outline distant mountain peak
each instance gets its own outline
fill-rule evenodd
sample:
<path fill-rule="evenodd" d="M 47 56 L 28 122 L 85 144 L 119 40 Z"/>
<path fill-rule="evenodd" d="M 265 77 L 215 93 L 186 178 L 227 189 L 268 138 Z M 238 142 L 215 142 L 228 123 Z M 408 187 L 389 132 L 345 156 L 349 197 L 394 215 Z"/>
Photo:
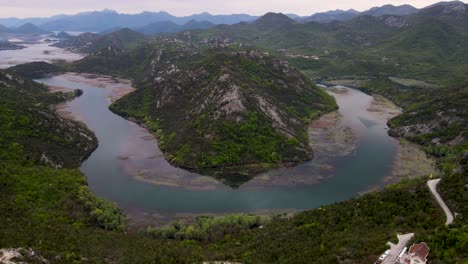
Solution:
<path fill-rule="evenodd" d="M 326 11 L 328 12 L 317 13 L 310 16 L 302 19 L 302 21 L 306 22 L 313 21 L 317 22 L 324 23 L 330 22 L 335 20 L 342 21 L 349 20 L 353 18 L 354 18 L 360 14 L 360 12 L 353 9 L 346 10 L 335 9 L 337 10 Z"/>
<path fill-rule="evenodd" d="M 468 5 L 463 2 L 459 1 L 451 1 L 449 2 L 440 2 L 427 7 L 423 9 L 421 13 L 424 14 L 429 15 L 433 15 L 445 17 L 464 17 L 466 12 L 468 8 Z"/>
<path fill-rule="evenodd" d="M 155 14 L 161 15 L 165 15 L 172 16 L 171 14 L 165 11 L 160 11 Z"/>
<path fill-rule="evenodd" d="M 26 23 L 14 29 L 14 32 L 20 34 L 46 34 L 51 33 L 51 32 L 44 30 L 31 23 Z"/>
<path fill-rule="evenodd" d="M 398 6 L 390 5 L 392 4 L 389 4 L 378 7 L 374 7 L 362 13 L 364 14 L 373 16 L 394 15 L 408 15 L 413 14 L 419 11 L 419 9 L 407 4 Z"/>
<path fill-rule="evenodd" d="M 360 12 L 353 9 L 346 10 L 336 9 L 337 10 L 326 11 L 328 12 L 324 12 L 322 13 L 329 14 L 336 14 L 349 13 L 353 13 L 357 14 L 360 13 Z"/>
<path fill-rule="evenodd" d="M 465 5 L 465 3 L 461 1 L 442 1 L 431 5 L 424 8 L 425 9 L 437 6 L 441 6 L 456 5 Z"/>
<path fill-rule="evenodd" d="M 36 27 L 34 24 L 30 23 L 26 23 L 22 25 L 17 28 L 26 27 Z"/>
<path fill-rule="evenodd" d="M 113 14 L 117 14 L 119 13 L 114 10 L 108 9 L 103 9 L 103 10 L 99 12 L 104 13 Z"/>
<path fill-rule="evenodd" d="M 282 13 L 277 13 L 269 12 L 256 20 L 254 23 L 256 25 L 265 28 L 282 26 L 287 25 L 297 24 L 297 22 L 286 15 Z"/>

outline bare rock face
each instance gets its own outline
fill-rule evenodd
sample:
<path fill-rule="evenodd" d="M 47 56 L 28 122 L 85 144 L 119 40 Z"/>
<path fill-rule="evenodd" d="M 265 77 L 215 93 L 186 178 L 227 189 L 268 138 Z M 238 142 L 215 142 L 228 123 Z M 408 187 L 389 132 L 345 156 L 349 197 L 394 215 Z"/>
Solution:
<path fill-rule="evenodd" d="M 385 24 L 390 27 L 402 28 L 407 27 L 408 27 L 409 24 L 408 23 L 403 17 L 399 17 L 392 16 L 385 18 Z"/>
<path fill-rule="evenodd" d="M 466 7 L 464 3 L 460 2 L 455 2 L 448 5 L 442 10 L 442 14 L 449 15 L 447 14 L 459 13 L 463 13 L 466 11 Z"/>
<path fill-rule="evenodd" d="M 41 256 L 36 253 L 33 249 L 17 248 L 3 248 L 5 249 L 0 249 L 0 263 L 8 264 L 23 263 L 49 263 L 49 261 L 45 259 Z"/>
<path fill-rule="evenodd" d="M 441 115 L 436 119 L 426 122 L 426 121 L 419 123 L 404 126 L 394 129 L 392 129 L 392 133 L 401 137 L 409 138 L 424 134 L 430 134 L 438 130 L 440 130 L 447 126 L 462 123 L 465 121 L 461 118 L 456 116 L 449 116 Z"/>
<path fill-rule="evenodd" d="M 167 41 L 161 43 L 155 42 L 149 52 L 154 55 L 145 67 L 148 74 L 143 75 L 137 84 L 141 89 L 110 106 L 112 110 L 124 116 L 132 116 L 144 121 L 157 132 L 160 147 L 170 161 L 182 167 L 197 170 L 213 169 L 218 171 L 231 168 L 235 173 L 245 169 L 232 169 L 250 167 L 255 169 L 305 161 L 313 158 L 313 152 L 309 144 L 306 131 L 308 120 L 336 108 L 334 100 L 286 62 L 275 58 L 265 53 L 252 50 L 237 51 L 229 49 L 199 49 L 179 40 Z"/>
<path fill-rule="evenodd" d="M 438 144 L 455 145 L 462 144 L 466 139 L 465 129 L 468 125 L 468 121 L 466 117 L 468 113 L 468 109 L 466 107 L 468 91 L 468 87 L 463 86 L 457 87 L 450 87 L 427 92 L 432 99 L 425 102 L 410 105 L 408 110 L 401 115 L 389 121 L 391 129 L 389 133 L 394 136 L 403 137 L 427 144 Z"/>

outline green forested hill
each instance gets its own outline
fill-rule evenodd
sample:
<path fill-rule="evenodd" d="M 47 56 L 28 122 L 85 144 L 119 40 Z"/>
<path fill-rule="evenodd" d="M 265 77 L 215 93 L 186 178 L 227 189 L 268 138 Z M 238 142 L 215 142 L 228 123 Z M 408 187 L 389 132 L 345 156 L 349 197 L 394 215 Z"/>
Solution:
<path fill-rule="evenodd" d="M 184 43 L 172 41 L 152 42 L 150 65 L 139 65 L 148 72 L 139 79 L 137 91 L 123 98 L 112 105 L 111 110 L 128 117 L 136 117 L 156 132 L 159 139 L 159 144 L 169 160 L 182 167 L 193 169 L 213 170 L 224 173 L 232 172 L 246 174 L 280 164 L 300 162 L 311 158 L 312 154 L 306 132 L 306 125 L 309 120 L 334 109 L 336 104 L 332 98 L 314 85 L 304 76 L 285 62 L 276 59 L 266 54 L 253 51 L 238 51 L 231 49 L 197 49 Z"/>
<path fill-rule="evenodd" d="M 0 137 L 2 141 L 11 144 L 16 144 L 25 150 L 26 158 L 35 163 L 39 162 L 57 167 L 63 167 L 74 168 L 96 148 L 97 141 L 94 135 L 80 123 L 64 119 L 50 109 L 52 105 L 72 98 L 74 93 L 68 94 L 58 93 L 50 95 L 46 87 L 29 80 L 10 73 L 0 72 L 0 90 L 1 94 L 0 101 Z"/>
<path fill-rule="evenodd" d="M 136 118 L 154 132 L 158 138 L 159 146 L 165 153 L 167 159 L 178 166 L 219 176 L 224 175 L 250 176 L 256 173 L 281 164 L 292 164 L 312 158 L 313 152 L 309 145 L 306 130 L 308 121 L 336 108 L 333 98 L 317 87 L 307 78 L 285 61 L 277 59 L 267 53 L 257 51 L 247 48 L 229 48 L 208 44 L 197 45 L 189 41 L 182 41 L 173 37 L 160 37 L 129 50 L 104 48 L 79 61 L 73 63 L 67 67 L 75 71 L 110 74 L 132 78 L 137 88 L 135 92 L 117 101 L 111 106 L 111 110 L 123 116 Z"/>

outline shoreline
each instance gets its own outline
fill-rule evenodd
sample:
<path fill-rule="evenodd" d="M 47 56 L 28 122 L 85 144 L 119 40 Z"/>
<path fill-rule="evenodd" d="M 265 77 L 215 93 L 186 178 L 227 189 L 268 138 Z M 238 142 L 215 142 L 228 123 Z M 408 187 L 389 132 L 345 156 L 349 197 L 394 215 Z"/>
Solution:
<path fill-rule="evenodd" d="M 397 151 L 393 161 L 391 173 L 382 179 L 382 186 L 378 186 L 370 187 L 368 191 L 372 191 L 376 189 L 384 187 L 388 185 L 396 183 L 404 178 L 408 178 L 412 179 L 437 173 L 436 162 L 435 158 L 427 155 L 424 151 L 421 146 L 403 138 L 391 137 L 397 141 Z M 369 106 L 367 110 L 375 113 L 388 121 L 393 118 L 403 113 L 403 109 L 387 98 L 379 94 L 370 94 L 373 98 L 373 102 Z M 337 87 L 346 86 L 360 91 L 367 94 L 367 92 L 361 90 L 359 86 L 364 82 L 361 80 L 339 80 L 335 81 L 325 82 L 326 85 L 331 85 L 331 87 Z M 418 163 L 417 167 L 413 166 Z"/>

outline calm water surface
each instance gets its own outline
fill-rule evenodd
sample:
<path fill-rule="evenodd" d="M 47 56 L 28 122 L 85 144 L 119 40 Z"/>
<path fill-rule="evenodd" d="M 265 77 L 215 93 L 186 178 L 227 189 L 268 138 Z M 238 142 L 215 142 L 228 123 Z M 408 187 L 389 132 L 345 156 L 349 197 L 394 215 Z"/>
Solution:
<path fill-rule="evenodd" d="M 19 36 L 7 38 L 11 41 L 26 47 L 26 48 L 18 50 L 8 50 L 0 51 L 0 69 L 8 68 L 16 65 L 36 61 L 41 61 L 52 62 L 58 60 L 74 61 L 83 58 L 83 55 L 70 52 L 60 48 L 53 47 L 49 46 L 54 43 L 46 42 L 42 39 L 34 40 L 34 43 L 29 43 L 30 40 L 26 39 L 19 39 L 18 40 Z M 27 41 L 27 44 L 23 44 L 22 41 Z"/>
<path fill-rule="evenodd" d="M 347 94 L 337 94 L 336 98 L 344 121 L 351 128 L 357 137 L 357 148 L 353 153 L 339 157 L 322 157 L 319 152 L 316 159 L 292 168 L 282 168 L 268 172 L 244 184 L 239 189 L 233 189 L 211 178 L 182 170 L 174 167 L 167 163 L 157 148 L 157 141 L 150 137 L 146 130 L 116 115 L 109 111 L 109 90 L 71 81 L 63 76 L 39 80 L 45 84 L 83 90 L 85 94 L 67 104 L 67 110 L 80 117 L 96 135 L 99 141 L 99 147 L 82 166 L 81 170 L 87 175 L 90 188 L 96 194 L 118 203 L 123 208 L 129 210 L 135 209 L 167 213 L 208 213 L 253 212 L 288 209 L 307 209 L 347 199 L 382 184 L 382 179 L 390 174 L 397 149 L 397 141 L 387 135 L 385 120 L 366 110 L 373 98 L 352 88 Z M 142 176 L 146 181 L 138 180 L 136 176 Z M 322 163 L 327 163 L 326 170 L 322 168 Z"/>

